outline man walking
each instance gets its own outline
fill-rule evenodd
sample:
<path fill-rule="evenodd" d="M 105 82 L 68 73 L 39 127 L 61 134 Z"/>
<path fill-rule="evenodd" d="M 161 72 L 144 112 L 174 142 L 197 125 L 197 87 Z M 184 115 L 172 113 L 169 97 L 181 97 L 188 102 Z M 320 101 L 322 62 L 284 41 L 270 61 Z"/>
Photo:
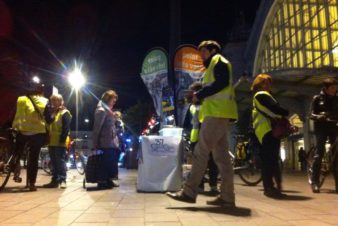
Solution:
<path fill-rule="evenodd" d="M 169 197 L 181 202 L 195 203 L 198 191 L 198 187 L 204 174 L 206 169 L 210 151 L 211 151 L 216 164 L 222 177 L 221 190 L 220 196 L 215 200 L 206 202 L 209 205 L 214 205 L 228 207 L 235 207 L 235 199 L 233 179 L 233 170 L 230 157 L 227 151 L 228 146 L 229 123 L 238 119 L 237 106 L 235 100 L 235 96 L 234 89 L 232 85 L 232 71 L 230 62 L 225 59 L 220 53 L 221 49 L 220 45 L 214 41 L 203 41 L 198 47 L 205 66 L 207 69 L 203 77 L 203 88 L 199 91 L 192 94 L 192 98 L 193 102 L 203 101 L 200 110 L 199 118 L 202 123 L 199 136 L 199 141 L 195 148 L 195 153 L 193 157 L 191 174 L 184 186 L 183 192 L 175 193 L 166 193 Z"/>

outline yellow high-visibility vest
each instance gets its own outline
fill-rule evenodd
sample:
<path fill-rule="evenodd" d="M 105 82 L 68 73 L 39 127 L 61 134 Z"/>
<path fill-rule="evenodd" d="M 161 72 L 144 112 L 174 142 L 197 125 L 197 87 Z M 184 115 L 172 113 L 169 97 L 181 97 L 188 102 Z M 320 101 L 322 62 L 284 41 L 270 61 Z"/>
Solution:
<path fill-rule="evenodd" d="M 55 116 L 55 117 L 54 121 L 50 124 L 49 129 L 49 133 L 50 137 L 49 146 L 56 147 L 67 147 L 67 145 L 69 141 L 69 134 L 66 139 L 65 142 L 60 142 L 60 138 L 62 131 L 62 119 L 63 115 L 67 113 L 68 114 L 71 116 L 71 113 L 66 109 L 64 109 L 59 111 L 58 112 Z"/>
<path fill-rule="evenodd" d="M 195 105 L 191 105 L 190 108 L 190 112 L 192 116 L 192 129 L 190 135 L 190 141 L 194 143 L 198 141 L 199 131 L 200 126 L 199 117 L 199 107 Z"/>
<path fill-rule="evenodd" d="M 39 115 L 41 114 L 43 115 L 46 105 L 48 101 L 46 98 L 40 96 L 34 95 L 31 96 L 31 98 L 34 102 L 38 109 L 40 113 L 40 114 L 35 110 L 34 106 L 31 101 L 27 96 L 20 96 L 17 101 L 16 113 L 15 116 L 14 120 L 12 124 L 12 127 L 16 129 L 20 132 L 33 133 L 46 133 L 46 127 L 45 120 Z"/>
<path fill-rule="evenodd" d="M 265 135 L 272 130 L 271 121 L 267 116 L 271 117 L 272 118 L 280 118 L 282 117 L 272 112 L 267 108 L 259 103 L 259 101 L 257 101 L 256 96 L 261 94 L 266 95 L 267 95 L 275 100 L 272 95 L 268 92 L 264 91 L 259 91 L 254 95 L 253 102 L 253 109 L 252 114 L 253 122 L 253 126 L 255 130 L 255 133 L 260 143 L 262 143 Z"/>
<path fill-rule="evenodd" d="M 204 99 L 200 109 L 199 118 L 202 123 L 206 117 L 224 118 L 237 120 L 238 118 L 237 105 L 235 99 L 235 94 L 234 89 L 232 83 L 233 82 L 232 77 L 232 70 L 230 62 L 225 59 L 222 55 L 218 54 L 212 57 L 211 61 L 203 77 L 202 84 L 207 85 L 215 81 L 214 70 L 216 64 L 220 61 L 224 62 L 228 66 L 229 74 L 229 85 L 219 92 L 215 94 Z"/>

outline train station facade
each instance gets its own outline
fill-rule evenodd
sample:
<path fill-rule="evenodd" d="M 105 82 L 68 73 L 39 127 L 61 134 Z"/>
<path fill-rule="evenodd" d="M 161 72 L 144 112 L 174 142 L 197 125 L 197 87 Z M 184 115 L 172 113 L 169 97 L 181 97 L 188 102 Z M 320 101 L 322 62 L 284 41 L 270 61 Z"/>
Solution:
<path fill-rule="evenodd" d="M 282 151 L 287 167 L 293 169 L 298 169 L 298 148 L 303 147 L 308 151 L 315 143 L 311 122 L 308 118 L 312 97 L 320 92 L 322 79 L 328 77 L 338 77 L 338 0 L 263 0 L 258 10 L 243 56 L 247 69 L 253 77 L 258 74 L 265 73 L 270 74 L 273 78 L 274 94 L 281 104 L 290 110 L 291 114 L 290 119 L 293 123 L 300 127 L 299 133 L 292 136 L 282 142 Z M 239 106 L 242 110 L 251 106 L 252 96 L 249 89 L 252 78 L 240 79 L 237 85 Z"/>

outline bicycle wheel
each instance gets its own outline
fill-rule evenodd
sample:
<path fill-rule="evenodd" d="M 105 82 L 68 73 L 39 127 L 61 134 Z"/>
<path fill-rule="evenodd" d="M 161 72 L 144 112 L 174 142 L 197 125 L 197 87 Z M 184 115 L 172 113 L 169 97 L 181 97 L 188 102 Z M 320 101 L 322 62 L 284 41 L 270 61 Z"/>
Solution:
<path fill-rule="evenodd" d="M 49 157 L 48 154 L 45 154 L 41 156 L 41 162 L 43 171 L 47 173 L 48 175 L 52 175 L 52 165 Z"/>
<path fill-rule="evenodd" d="M 258 155 L 252 154 L 244 164 L 245 167 L 244 167 L 238 171 L 239 176 L 243 182 L 249 186 L 255 186 L 261 182 L 262 180 L 260 159 Z"/>
<path fill-rule="evenodd" d="M 308 152 L 307 157 L 307 170 L 308 182 L 311 186 L 313 182 L 312 183 L 313 168 L 314 158 L 316 150 L 317 149 L 313 148 Z M 322 162 L 322 166 L 320 170 L 319 177 L 319 186 L 320 188 L 323 184 L 325 180 L 325 179 L 328 169 L 325 168 L 327 168 L 327 164 L 325 160 L 326 158 L 324 155 Z"/>
<path fill-rule="evenodd" d="M 84 175 L 85 171 L 85 158 L 86 158 L 82 153 L 77 155 L 76 154 L 75 165 L 76 163 L 76 168 L 78 172 L 80 175 Z"/>
<path fill-rule="evenodd" d="M 11 146 L 9 141 L 5 138 L 1 137 L 0 140 L 0 191 L 4 189 L 9 179 L 11 174 L 11 170 L 9 164 L 9 160 L 13 158 L 14 157 L 9 154 L 10 152 L 10 150 Z"/>

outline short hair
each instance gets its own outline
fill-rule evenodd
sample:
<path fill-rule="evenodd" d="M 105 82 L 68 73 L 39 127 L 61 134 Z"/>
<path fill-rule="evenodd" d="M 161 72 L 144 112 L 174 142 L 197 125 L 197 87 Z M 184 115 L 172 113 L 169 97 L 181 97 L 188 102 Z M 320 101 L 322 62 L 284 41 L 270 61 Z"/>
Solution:
<path fill-rule="evenodd" d="M 199 44 L 198 49 L 198 50 L 202 50 L 200 49 L 205 48 L 209 50 L 209 51 L 216 50 L 217 53 L 220 53 L 221 51 L 221 46 L 218 42 L 211 40 L 205 40 L 207 41 L 203 41 Z"/>
<path fill-rule="evenodd" d="M 118 96 L 117 93 L 113 90 L 109 90 L 107 91 L 102 95 L 101 100 L 103 102 L 106 104 L 113 98 L 116 98 L 117 100 Z"/>
<path fill-rule="evenodd" d="M 270 75 L 266 74 L 261 74 L 257 75 L 252 84 L 251 89 L 252 91 L 256 93 L 257 92 L 261 89 L 264 83 L 268 81 L 269 82 L 271 83 L 272 81 L 272 77 Z"/>
<path fill-rule="evenodd" d="M 338 83 L 338 81 L 336 79 L 332 78 L 327 78 L 323 80 L 323 84 L 325 88 L 329 88 L 330 86 L 337 85 Z"/>
<path fill-rule="evenodd" d="M 62 106 L 63 104 L 64 106 L 64 101 L 62 96 L 59 94 L 54 94 L 50 96 L 50 100 L 55 100 L 60 102 Z"/>
<path fill-rule="evenodd" d="M 201 82 L 195 82 L 189 86 L 189 90 L 191 90 L 195 92 L 196 92 L 203 88 L 203 86 Z"/>

